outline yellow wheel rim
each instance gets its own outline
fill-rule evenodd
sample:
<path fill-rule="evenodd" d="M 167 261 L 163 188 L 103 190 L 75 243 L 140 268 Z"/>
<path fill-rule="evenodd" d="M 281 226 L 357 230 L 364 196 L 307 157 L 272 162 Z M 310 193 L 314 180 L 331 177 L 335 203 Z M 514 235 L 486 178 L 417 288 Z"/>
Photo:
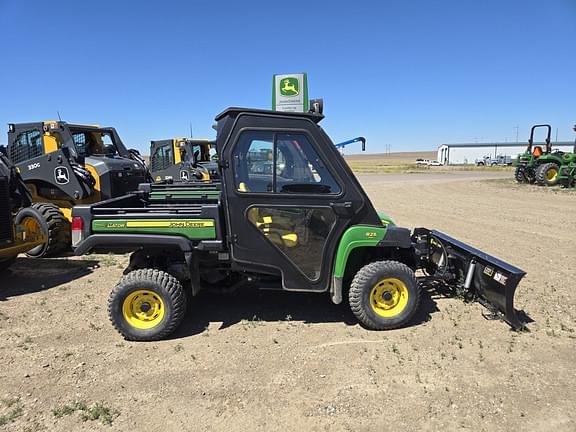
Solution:
<path fill-rule="evenodd" d="M 128 295 L 123 302 L 122 308 L 124 319 L 133 327 L 140 329 L 149 329 L 158 325 L 162 320 L 164 316 L 165 310 L 164 304 L 161 298 L 155 292 L 147 290 L 137 290 Z"/>
<path fill-rule="evenodd" d="M 558 171 L 554 168 L 550 169 L 549 169 L 546 174 L 547 180 L 552 181 L 556 180 L 558 173 Z"/>
<path fill-rule="evenodd" d="M 388 318 L 396 316 L 402 312 L 407 306 L 409 295 L 408 289 L 405 283 L 398 279 L 394 278 L 386 278 L 376 284 L 372 289 L 370 295 L 370 303 L 372 308 L 375 313 L 382 317 Z"/>
<path fill-rule="evenodd" d="M 39 223 L 36 218 L 30 217 L 26 217 L 22 220 L 21 224 L 23 227 L 26 233 L 30 235 L 34 235 L 38 237 L 43 234 L 42 229 Z"/>

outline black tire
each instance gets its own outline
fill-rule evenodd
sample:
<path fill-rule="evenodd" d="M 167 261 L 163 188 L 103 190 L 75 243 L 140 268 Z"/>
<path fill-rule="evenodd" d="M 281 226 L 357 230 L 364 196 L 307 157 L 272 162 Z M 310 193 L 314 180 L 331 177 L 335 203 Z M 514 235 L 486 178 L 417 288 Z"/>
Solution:
<path fill-rule="evenodd" d="M 126 340 L 137 341 L 153 341 L 162 339 L 172 333 L 180 324 L 185 316 L 186 308 L 186 298 L 184 290 L 180 282 L 173 276 L 163 271 L 154 269 L 138 269 L 129 273 L 122 278 L 110 294 L 108 302 L 108 315 L 114 327 Z M 127 303 L 133 295 L 137 300 L 139 291 L 151 292 L 150 296 L 161 303 L 163 310 L 161 318 L 152 318 L 151 321 L 158 319 L 157 323 L 148 328 L 137 327 L 130 322 L 124 312 L 124 307 L 128 307 Z M 142 319 L 140 323 L 146 323 Z M 149 312 L 141 309 L 144 313 Z"/>
<path fill-rule="evenodd" d="M 12 256 L 14 257 L 4 258 L 0 258 L 0 272 L 2 272 L 8 269 L 16 260 L 16 256 Z"/>
<path fill-rule="evenodd" d="M 515 178 L 518 183 L 528 183 L 528 179 L 527 179 L 525 171 L 525 167 L 521 166 L 517 166 L 515 170 L 515 175 L 514 173 Z"/>
<path fill-rule="evenodd" d="M 535 177 L 538 185 L 547 186 L 555 186 L 558 182 L 559 166 L 554 163 L 545 163 L 537 167 Z"/>
<path fill-rule="evenodd" d="M 407 265 L 394 261 L 381 261 L 369 264 L 361 268 L 356 274 L 351 284 L 349 292 L 349 303 L 352 311 L 359 321 L 369 329 L 378 330 L 388 330 L 404 326 L 410 321 L 419 307 L 420 299 L 420 289 L 413 271 Z M 394 315 L 385 317 L 376 312 L 377 307 L 372 304 L 373 297 L 372 293 L 386 281 L 391 279 L 399 280 L 403 284 L 407 294 L 407 300 L 404 306 Z"/>
<path fill-rule="evenodd" d="M 35 218 L 47 237 L 47 242 L 30 250 L 26 253 L 28 257 L 36 258 L 53 256 L 69 248 L 71 241 L 70 225 L 60 210 L 56 205 L 48 203 L 35 203 L 30 207 L 20 210 L 15 219 L 15 224 L 20 224 L 25 218 L 30 217 Z"/>

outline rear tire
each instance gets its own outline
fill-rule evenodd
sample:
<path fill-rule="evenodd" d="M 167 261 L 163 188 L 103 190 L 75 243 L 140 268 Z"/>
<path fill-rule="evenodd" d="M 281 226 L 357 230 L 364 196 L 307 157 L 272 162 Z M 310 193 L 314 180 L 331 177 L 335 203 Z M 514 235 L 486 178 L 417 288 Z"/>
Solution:
<path fill-rule="evenodd" d="M 536 168 L 536 180 L 539 185 L 550 186 L 555 186 L 558 182 L 559 166 L 554 163 L 544 163 Z"/>
<path fill-rule="evenodd" d="M 180 282 L 173 276 L 163 271 L 154 269 L 139 269 L 126 274 L 111 292 L 108 303 L 108 315 L 114 327 L 126 340 L 137 341 L 153 341 L 162 339 L 172 333 L 180 324 L 185 316 L 186 308 L 186 298 L 184 290 Z"/>
<path fill-rule="evenodd" d="M 22 209 L 17 215 L 15 219 L 16 224 L 20 224 L 25 218 L 30 217 L 35 219 L 47 237 L 47 242 L 32 249 L 25 254 L 32 258 L 36 258 L 53 256 L 69 248 L 71 241 L 70 225 L 60 210 L 56 205 L 48 203 L 35 203 L 30 207 Z"/>
<path fill-rule="evenodd" d="M 14 257 L 4 258 L 0 258 L 0 273 L 3 272 L 9 268 L 16 260 L 16 256 L 12 256 Z"/>
<path fill-rule="evenodd" d="M 352 311 L 359 321 L 369 329 L 378 330 L 388 330 L 404 326 L 410 321 L 419 307 L 420 299 L 420 290 L 413 271 L 407 265 L 394 261 L 381 261 L 366 265 L 359 270 L 352 281 L 349 292 L 349 303 Z"/>

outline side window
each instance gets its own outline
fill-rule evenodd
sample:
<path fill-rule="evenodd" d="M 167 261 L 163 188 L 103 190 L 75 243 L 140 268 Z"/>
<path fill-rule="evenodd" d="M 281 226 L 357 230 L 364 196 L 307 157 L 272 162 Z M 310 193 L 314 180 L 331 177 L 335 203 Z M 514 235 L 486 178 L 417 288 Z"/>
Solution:
<path fill-rule="evenodd" d="M 84 157 L 87 155 L 87 138 L 85 133 L 81 132 L 77 133 L 72 133 L 73 142 L 74 142 L 76 149 L 77 152 L 79 156 Z"/>
<path fill-rule="evenodd" d="M 172 165 L 173 157 L 173 153 L 172 144 L 167 144 L 157 148 L 151 158 L 151 170 L 154 171 L 164 170 L 165 169 Z"/>
<path fill-rule="evenodd" d="M 337 194 L 342 190 L 321 160 L 308 139 L 304 134 L 292 134 L 254 131 L 242 133 L 234 152 L 234 168 L 237 191 L 244 192 L 304 193 L 311 194 Z"/>
<path fill-rule="evenodd" d="M 44 152 L 43 151 L 42 135 L 40 131 L 36 130 L 32 130 L 19 133 L 10 148 L 10 159 L 16 164 L 41 156 Z"/>

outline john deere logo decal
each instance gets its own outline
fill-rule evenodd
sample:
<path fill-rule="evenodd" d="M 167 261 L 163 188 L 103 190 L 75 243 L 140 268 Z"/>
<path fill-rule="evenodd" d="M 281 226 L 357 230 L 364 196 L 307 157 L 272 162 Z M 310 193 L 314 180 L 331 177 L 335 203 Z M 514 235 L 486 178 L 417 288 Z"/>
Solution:
<path fill-rule="evenodd" d="M 286 96 L 290 97 L 299 95 L 299 82 L 297 78 L 292 77 L 288 77 L 282 79 L 280 83 L 280 93 L 282 96 Z"/>
<path fill-rule="evenodd" d="M 68 184 L 70 179 L 69 176 L 68 168 L 61 166 L 55 168 L 54 173 L 54 177 L 56 182 L 61 185 Z"/>

